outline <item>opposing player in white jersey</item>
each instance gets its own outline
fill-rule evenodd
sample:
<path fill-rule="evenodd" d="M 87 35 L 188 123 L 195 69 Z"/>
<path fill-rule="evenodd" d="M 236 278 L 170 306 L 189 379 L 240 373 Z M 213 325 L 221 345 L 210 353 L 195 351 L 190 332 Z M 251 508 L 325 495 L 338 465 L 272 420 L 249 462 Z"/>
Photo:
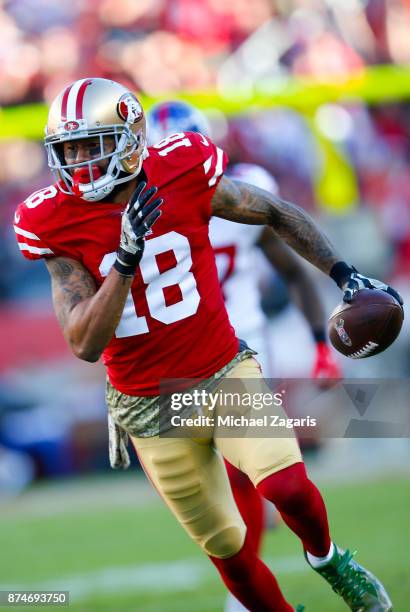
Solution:
<path fill-rule="evenodd" d="M 282 244 L 277 246 L 278 241 L 269 234 L 263 242 L 264 229 L 257 226 L 239 226 L 223 219 L 213 218 L 210 223 L 210 238 L 215 254 L 219 278 L 222 288 L 230 320 L 239 337 L 246 339 L 247 343 L 258 352 L 258 356 L 264 375 L 268 378 L 273 376 L 272 357 L 272 349 L 269 342 L 268 323 L 261 306 L 261 297 L 259 285 L 260 275 L 257 271 L 260 267 L 261 253 L 254 247 L 266 241 L 268 249 L 272 240 L 280 251 Z M 227 174 L 232 178 L 244 181 L 276 194 L 278 190 L 277 184 L 272 175 L 260 166 L 246 163 L 238 163 L 231 167 Z M 281 267 L 283 258 L 273 255 L 274 262 Z M 286 270 L 283 270 L 286 279 Z"/>
<path fill-rule="evenodd" d="M 267 318 L 262 310 L 258 270 L 261 266 L 261 252 L 285 281 L 310 327 L 316 346 L 316 355 L 311 374 L 315 378 L 339 378 L 341 374 L 338 364 L 333 358 L 326 340 L 324 321 L 325 317 L 319 296 L 310 277 L 298 256 L 293 252 L 267 228 L 259 226 L 239 224 L 212 216 L 209 227 L 210 240 L 215 253 L 218 272 L 230 321 L 239 337 L 244 339 L 252 349 L 257 350 L 259 363 L 266 378 L 274 376 Z M 154 105 L 148 116 L 148 140 L 153 145 L 174 133 L 187 131 L 209 134 L 209 125 L 204 115 L 194 107 L 182 101 L 169 101 Z M 265 521 L 264 502 L 245 474 L 225 461 L 235 500 L 256 547 L 259 551 Z M 274 194 L 278 194 L 278 186 L 273 176 L 261 166 L 247 163 L 237 163 L 229 168 L 226 174 L 231 178 L 251 184 Z M 239 612 L 246 609 L 229 593 L 227 600 L 225 612 Z"/>

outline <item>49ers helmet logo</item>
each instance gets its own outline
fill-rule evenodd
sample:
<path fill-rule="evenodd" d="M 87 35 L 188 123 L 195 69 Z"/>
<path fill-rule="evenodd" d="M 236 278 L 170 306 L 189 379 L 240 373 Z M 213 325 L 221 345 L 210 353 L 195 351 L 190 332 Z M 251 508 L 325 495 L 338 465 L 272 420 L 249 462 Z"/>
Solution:
<path fill-rule="evenodd" d="M 73 120 L 74 121 L 69 121 L 64 124 L 64 129 L 67 131 L 75 131 L 79 129 L 80 125 L 78 122 Z"/>
<path fill-rule="evenodd" d="M 124 93 L 120 98 L 117 105 L 117 112 L 121 119 L 130 123 L 134 123 L 140 119 L 143 114 L 143 110 L 137 98 L 133 94 L 129 93 Z"/>

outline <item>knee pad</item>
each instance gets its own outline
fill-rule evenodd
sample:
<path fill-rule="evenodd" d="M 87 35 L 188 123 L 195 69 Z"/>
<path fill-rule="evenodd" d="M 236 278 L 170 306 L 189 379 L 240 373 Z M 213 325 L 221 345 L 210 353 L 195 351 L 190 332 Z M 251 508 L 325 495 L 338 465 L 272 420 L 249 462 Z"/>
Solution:
<path fill-rule="evenodd" d="M 234 502 L 220 454 L 211 446 L 199 445 L 188 439 L 160 441 L 160 446 L 145 447 L 142 460 L 148 473 L 170 509 L 194 542 L 202 548 L 206 554 L 221 558 L 225 558 L 235 555 L 242 547 L 246 531 L 246 527 Z"/>
<path fill-rule="evenodd" d="M 224 559 L 229 558 L 237 554 L 242 548 L 245 542 L 246 528 L 244 524 L 231 524 L 233 525 L 223 527 L 216 532 L 206 538 L 202 544 L 202 548 L 208 556 Z"/>

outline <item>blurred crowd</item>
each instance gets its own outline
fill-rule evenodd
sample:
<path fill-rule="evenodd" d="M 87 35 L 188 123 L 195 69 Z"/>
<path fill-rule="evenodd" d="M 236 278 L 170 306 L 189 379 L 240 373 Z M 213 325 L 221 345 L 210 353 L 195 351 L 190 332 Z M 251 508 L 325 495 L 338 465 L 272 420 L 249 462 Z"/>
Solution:
<path fill-rule="evenodd" d="M 202 0 L 72 0 L 68 3 L 49 0 L 0 0 L 0 106 L 17 105 L 51 100 L 68 82 L 91 75 L 113 78 L 149 96 L 177 96 L 180 92 L 242 90 L 282 76 L 308 76 L 314 79 L 341 79 L 370 65 L 387 63 L 410 64 L 410 47 L 407 34 L 410 27 L 410 0 Z M 382 227 L 397 248 L 398 267 L 405 267 L 401 259 L 409 256 L 408 181 L 405 170 L 408 154 L 409 111 L 405 103 L 368 109 L 364 105 L 346 108 L 325 106 L 316 113 L 314 129 L 322 130 L 348 157 L 348 163 L 354 166 L 360 192 L 357 199 L 376 208 Z M 318 200 L 315 185 L 316 176 L 320 174 L 322 153 L 304 117 L 286 109 L 231 120 L 229 126 L 218 124 L 213 137 L 227 149 L 233 159 L 260 163 L 272 171 L 280 184 L 283 196 L 313 209 Z M 11 212 L 17 202 L 49 181 L 41 143 L 17 140 L 0 142 L 0 187 L 4 204 L 0 211 L 0 236 L 6 244 Z M 14 257 L 14 245 L 0 251 L 0 260 L 7 271 L 0 280 L 0 297 L 11 297 L 25 290 L 16 280 L 16 270 L 25 265 Z"/>
<path fill-rule="evenodd" d="M 1 0 L 0 5 L 0 105 L 51 99 L 67 82 L 94 74 L 119 80 L 153 96 L 163 93 L 200 90 L 223 86 L 224 63 L 238 52 L 246 70 L 244 78 L 267 76 L 285 70 L 294 74 L 321 77 L 343 75 L 366 65 L 390 62 L 405 63 L 410 59 L 407 33 L 410 25 L 410 4 L 408 0 L 278 0 L 87 0 L 73 0 L 66 2 L 51 0 Z M 255 44 L 248 44 L 251 38 Z"/>
<path fill-rule="evenodd" d="M 152 97 L 207 90 L 225 91 L 257 86 L 272 78 L 307 76 L 316 79 L 342 79 L 373 64 L 410 64 L 410 0 L 164 0 L 0 0 L 0 106 L 48 102 L 69 82 L 90 75 L 112 78 Z M 406 100 L 368 105 L 357 100 L 348 104 L 324 104 L 311 116 L 282 107 L 250 111 L 227 118 L 215 112 L 208 114 L 215 141 L 226 149 L 232 162 L 242 161 L 261 164 L 275 176 L 282 196 L 307 208 L 321 223 L 341 251 L 365 273 L 394 282 L 410 300 L 410 104 Z M 35 476 L 50 476 L 106 466 L 101 454 L 105 441 L 102 370 L 87 370 L 84 377 L 69 356 L 51 311 L 48 277 L 44 265 L 25 262 L 17 250 L 11 220 L 17 202 L 51 181 L 41 142 L 17 140 L 0 141 L 0 264 L 0 333 L 3 340 L 0 352 L 0 489 L 20 489 Z M 410 344 L 404 335 L 388 355 L 368 360 L 370 370 L 359 364 L 353 376 L 376 376 L 383 372 L 407 377 L 410 372 Z M 330 172 L 334 192 L 343 191 L 349 181 L 353 184 L 342 207 L 334 211 L 318 188 L 322 174 Z M 291 335 L 303 333 L 292 321 L 279 352 L 284 363 L 295 364 Z M 334 163 L 334 155 L 320 145 L 323 136 L 344 162 Z M 306 362 L 300 368 L 287 375 L 306 376 Z M 330 308 L 337 298 L 333 292 L 326 305 Z"/>

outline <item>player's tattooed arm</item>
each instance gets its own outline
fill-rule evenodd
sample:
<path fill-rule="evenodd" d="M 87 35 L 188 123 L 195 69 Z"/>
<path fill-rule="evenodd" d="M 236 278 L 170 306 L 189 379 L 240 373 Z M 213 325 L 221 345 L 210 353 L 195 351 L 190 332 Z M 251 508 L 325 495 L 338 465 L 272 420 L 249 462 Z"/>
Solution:
<path fill-rule="evenodd" d="M 216 216 L 237 222 L 256 225 L 263 224 L 272 227 L 276 234 L 298 253 L 307 260 L 328 275 L 336 262 L 341 259 L 327 238 L 309 215 L 297 205 L 287 202 L 268 192 L 240 181 L 233 181 L 223 176 L 219 183 L 212 200 L 212 212 Z"/>
<path fill-rule="evenodd" d="M 75 261 L 64 257 L 58 257 L 45 261 L 52 280 L 52 289 L 53 301 L 58 321 L 63 329 L 66 325 L 71 312 L 76 305 L 88 298 L 92 297 L 96 292 L 96 287 L 92 278 L 86 270 Z"/>
<path fill-rule="evenodd" d="M 67 257 L 55 257 L 46 260 L 46 264 L 51 277 L 53 302 L 56 315 L 66 340 L 75 355 L 82 359 L 94 362 L 98 360 L 102 352 L 111 339 L 121 317 L 132 279 L 123 276 L 112 270 L 98 290 L 92 276 L 79 262 Z"/>

